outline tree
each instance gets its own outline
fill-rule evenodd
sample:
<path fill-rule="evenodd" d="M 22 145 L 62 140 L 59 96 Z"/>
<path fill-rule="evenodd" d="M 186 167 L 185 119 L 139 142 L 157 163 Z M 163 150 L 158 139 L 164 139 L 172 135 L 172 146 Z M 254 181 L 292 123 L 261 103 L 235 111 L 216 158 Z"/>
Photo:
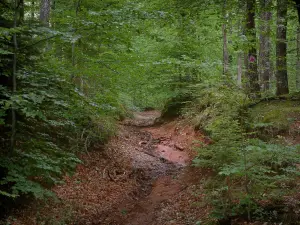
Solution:
<path fill-rule="evenodd" d="M 16 31 L 13 35 L 13 58 L 12 79 L 12 95 L 15 95 L 17 91 L 17 64 L 18 44 L 17 36 Z M 19 24 L 17 24 L 23 21 L 24 13 L 24 1 L 22 0 L 19 1 L 15 0 L 14 5 L 14 24 L 13 28 L 15 29 L 17 28 Z M 12 123 L 11 127 L 12 131 L 11 138 L 11 152 L 13 152 L 15 147 L 16 137 L 16 122 L 17 124 L 16 113 L 15 104 L 12 103 L 11 110 L 11 119 Z M 19 22 L 18 19 L 18 14 L 19 16 Z"/>
<path fill-rule="evenodd" d="M 238 39 L 237 45 L 238 47 L 237 60 L 237 86 L 241 88 L 242 88 L 243 73 L 244 75 L 245 73 L 245 68 L 248 68 L 248 58 L 243 47 L 244 46 L 240 44 L 242 40 L 242 36 L 243 38 L 245 35 L 245 27 L 243 26 L 244 20 L 244 14 L 246 10 L 246 6 L 245 2 L 241 1 L 240 1 L 238 5 L 238 13 L 239 17 L 237 18 L 238 22 L 237 20 Z"/>
<path fill-rule="evenodd" d="M 297 48 L 296 65 L 296 89 L 299 90 L 300 88 L 300 24 L 298 24 L 297 33 Z"/>
<path fill-rule="evenodd" d="M 256 38 L 255 21 L 255 0 L 247 0 L 247 10 L 246 31 L 249 44 L 248 56 L 247 58 L 248 60 L 247 77 L 249 83 L 248 90 L 248 94 L 253 97 L 255 97 L 259 96 L 260 89 L 259 84 L 259 80 L 257 62 Z"/>
<path fill-rule="evenodd" d="M 276 49 L 276 95 L 281 95 L 290 93 L 289 92 L 288 80 L 287 67 L 287 0 L 278 0 L 277 3 L 277 18 Z"/>
<path fill-rule="evenodd" d="M 271 61 L 270 57 L 271 51 L 271 42 L 270 38 L 271 32 L 270 24 L 272 16 L 271 8 L 272 4 L 272 0 L 261 0 L 260 2 L 261 16 L 260 14 L 261 19 L 260 32 L 260 41 L 259 62 L 259 68 L 261 80 L 261 85 L 262 91 L 264 91 L 269 90 L 270 86 L 271 68 Z"/>
<path fill-rule="evenodd" d="M 50 14 L 51 4 L 51 0 L 41 0 L 40 9 L 40 21 L 46 25 L 49 23 Z"/>
<path fill-rule="evenodd" d="M 298 21 L 300 25 L 300 0 L 292 0 L 295 2 L 298 15 Z"/>
<path fill-rule="evenodd" d="M 229 65 L 229 56 L 227 42 L 227 14 L 226 10 L 227 4 L 227 0 L 224 0 L 223 5 L 223 17 L 224 21 L 222 26 L 223 40 L 223 75 L 226 76 L 228 75 Z"/>

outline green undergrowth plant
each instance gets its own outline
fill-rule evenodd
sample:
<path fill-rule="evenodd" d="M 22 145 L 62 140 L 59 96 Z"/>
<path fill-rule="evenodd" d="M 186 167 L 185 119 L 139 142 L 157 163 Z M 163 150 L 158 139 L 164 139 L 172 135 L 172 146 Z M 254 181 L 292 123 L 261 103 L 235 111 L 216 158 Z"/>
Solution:
<path fill-rule="evenodd" d="M 300 117 L 300 100 L 293 100 L 285 99 L 283 100 L 277 100 L 265 101 L 255 105 L 249 109 L 248 127 L 247 128 L 248 130 L 257 131 L 257 134 L 260 135 L 260 138 L 265 138 L 267 139 L 271 137 L 275 137 L 277 135 L 284 134 L 297 135 L 298 133 L 297 129 L 293 129 L 292 126 Z"/>
<path fill-rule="evenodd" d="M 196 127 L 204 131 L 211 139 L 211 144 L 197 149 L 198 155 L 193 162 L 195 166 L 214 169 L 215 173 L 206 183 L 207 197 L 207 201 L 214 206 L 211 216 L 215 219 L 222 220 L 241 216 L 250 221 L 254 219 L 260 219 L 264 221 L 272 220 L 276 222 L 275 218 L 263 218 L 262 214 L 267 213 L 264 207 L 267 203 L 272 205 L 276 202 L 282 202 L 285 196 L 293 195 L 297 188 L 297 184 L 296 179 L 300 174 L 297 166 L 300 162 L 300 146 L 287 146 L 264 141 L 253 137 L 253 134 L 248 130 L 249 120 L 248 106 L 251 101 L 238 89 L 232 89 L 232 87 L 214 85 L 204 88 L 200 86 L 196 87 L 197 91 L 197 98 L 186 110 L 185 117 L 193 122 Z M 276 221 L 284 220 L 283 217 L 278 216 Z M 283 213 L 279 208 L 276 213 Z"/>
<path fill-rule="evenodd" d="M 56 71 L 54 67 L 45 67 L 43 63 L 40 64 L 36 63 L 34 68 L 36 72 L 32 72 L 26 68 L 19 72 L 19 91 L 13 95 L 7 95 L 7 99 L 1 100 L 1 109 L 7 113 L 13 104 L 17 114 L 18 118 L 15 150 L 10 151 L 6 144 L 2 146 L 0 163 L 1 171 L 0 194 L 10 197 L 16 198 L 23 195 L 32 195 L 37 198 L 44 198 L 54 195 L 48 190 L 52 185 L 61 183 L 63 174 L 72 174 L 77 164 L 82 162 L 78 159 L 78 154 L 85 153 L 93 149 L 96 145 L 105 143 L 108 138 L 114 134 L 116 117 L 111 115 L 101 107 L 102 102 L 98 102 L 94 99 L 88 98 L 69 82 L 67 78 L 68 71 Z M 7 123 L 5 126 L 10 127 Z"/>

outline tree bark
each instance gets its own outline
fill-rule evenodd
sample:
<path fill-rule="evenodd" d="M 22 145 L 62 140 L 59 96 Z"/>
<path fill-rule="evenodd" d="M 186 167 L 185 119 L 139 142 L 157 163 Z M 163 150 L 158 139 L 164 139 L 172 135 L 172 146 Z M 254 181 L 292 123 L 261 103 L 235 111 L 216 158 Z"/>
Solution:
<path fill-rule="evenodd" d="M 239 52 L 238 55 L 238 61 L 237 65 L 238 63 L 237 67 L 238 65 L 237 78 L 237 85 L 240 87 L 242 87 L 242 82 L 243 66 L 243 52 Z"/>
<path fill-rule="evenodd" d="M 255 23 L 255 0 L 247 0 L 247 20 L 246 31 L 249 43 L 248 58 L 247 56 L 248 62 L 247 77 L 249 82 L 248 87 L 248 95 L 254 98 L 259 96 L 260 94 L 260 90 L 258 73 L 257 62 L 256 38 Z"/>
<path fill-rule="evenodd" d="M 226 24 L 224 24 L 222 25 L 223 39 L 223 74 L 226 78 L 228 76 L 229 66 L 229 57 L 227 43 L 227 28 Z"/>
<path fill-rule="evenodd" d="M 18 8 L 19 6 L 18 13 L 19 11 L 19 16 L 18 23 L 21 24 L 24 22 L 24 14 L 25 16 L 24 9 L 24 0 L 19 0 L 19 4 Z"/>
<path fill-rule="evenodd" d="M 40 9 L 40 21 L 46 25 L 50 24 L 49 23 L 50 14 L 51 4 L 51 0 L 41 0 Z"/>
<path fill-rule="evenodd" d="M 299 90 L 300 88 L 300 25 L 298 25 L 297 34 L 297 55 L 296 70 L 296 89 Z"/>
<path fill-rule="evenodd" d="M 75 67 L 76 65 L 75 55 L 76 41 L 73 41 L 72 44 L 72 66 Z M 80 9 L 81 1 L 82 0 L 78 0 L 76 4 L 75 13 L 76 13 L 76 17 L 77 17 Z M 71 82 L 74 78 L 74 75 L 72 72 L 71 77 Z"/>
<path fill-rule="evenodd" d="M 288 4 L 287 0 L 278 0 L 277 3 L 277 30 L 276 51 L 276 86 L 277 90 L 276 91 L 276 95 L 281 95 L 290 93 L 289 92 L 288 82 L 287 65 L 287 4 Z"/>
<path fill-rule="evenodd" d="M 228 76 L 229 66 L 229 56 L 227 42 L 227 21 L 226 4 L 226 0 L 224 0 L 223 9 L 223 16 L 224 21 L 222 26 L 223 40 L 223 74 L 226 78 Z"/>
<path fill-rule="evenodd" d="M 14 33 L 13 38 L 13 42 L 14 50 L 13 59 L 12 78 L 12 95 L 14 95 L 16 93 L 17 89 L 17 78 L 16 80 L 17 72 L 17 54 L 18 46 L 17 39 L 17 35 L 18 34 Z M 11 136 L 11 146 L 10 144 L 11 149 L 11 153 L 13 153 L 15 148 L 16 138 L 16 123 L 17 123 L 16 119 L 16 115 L 15 104 L 13 103 L 12 102 L 11 111 L 12 122 L 11 127 L 12 131 Z M 15 0 L 14 3 L 14 28 L 17 28 L 18 24 L 18 15 L 20 15 L 20 7 L 19 3 L 23 3 L 22 2 L 18 2 L 18 0 Z"/>
<path fill-rule="evenodd" d="M 293 0 L 295 3 L 298 15 L 298 21 L 300 25 L 300 0 Z"/>
<path fill-rule="evenodd" d="M 270 37 L 271 31 L 270 24 L 272 16 L 271 8 L 272 2 L 271 0 L 261 0 L 260 3 L 261 11 L 260 40 L 259 62 L 259 69 L 261 81 L 261 87 L 262 91 L 266 91 L 269 90 L 270 86 L 270 79 L 272 71 L 271 64 L 270 56 L 271 54 L 271 44 Z"/>

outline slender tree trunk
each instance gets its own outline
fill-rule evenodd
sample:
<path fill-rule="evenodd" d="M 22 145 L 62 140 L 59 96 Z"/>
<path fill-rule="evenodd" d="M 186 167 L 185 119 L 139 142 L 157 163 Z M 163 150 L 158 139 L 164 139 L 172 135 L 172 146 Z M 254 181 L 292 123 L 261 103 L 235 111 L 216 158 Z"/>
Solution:
<path fill-rule="evenodd" d="M 227 43 L 227 28 L 226 24 L 224 24 L 222 25 L 223 37 L 223 75 L 227 77 L 228 76 L 229 68 L 229 57 Z"/>
<path fill-rule="evenodd" d="M 41 0 L 40 11 L 40 21 L 46 25 L 50 24 L 49 23 L 50 14 L 51 4 L 51 0 Z"/>
<path fill-rule="evenodd" d="M 74 68 L 76 64 L 75 59 L 75 55 L 76 41 L 73 41 L 72 44 L 72 65 Z M 78 0 L 75 7 L 76 16 L 77 18 L 80 9 L 81 1 L 83 0 Z M 73 80 L 74 76 L 75 75 L 71 74 L 71 80 Z"/>
<path fill-rule="evenodd" d="M 241 88 L 243 87 L 243 83 L 242 83 L 245 72 L 248 68 L 248 58 L 244 50 L 243 49 L 239 49 L 241 50 L 237 53 L 237 86 Z M 238 29 L 240 37 L 241 36 L 245 36 L 245 27 L 243 26 L 244 20 L 242 16 L 238 21 L 237 29 Z M 239 1 L 238 8 L 238 14 L 240 15 L 244 15 L 246 11 L 246 5 L 244 1 Z"/>
<path fill-rule="evenodd" d="M 31 1 L 31 22 L 34 21 L 35 15 L 35 1 Z"/>
<path fill-rule="evenodd" d="M 248 63 L 247 76 L 249 84 L 248 91 L 249 95 L 254 98 L 260 95 L 259 76 L 258 77 L 257 58 L 256 41 L 255 20 L 255 0 L 247 0 L 247 23 L 246 30 L 249 43 L 248 58 L 247 56 Z"/>
<path fill-rule="evenodd" d="M 288 94 L 289 92 L 288 82 L 287 65 L 287 4 L 288 4 L 287 0 L 278 0 L 277 3 L 277 30 L 276 51 L 276 88 L 277 86 L 276 94 L 279 95 Z"/>
<path fill-rule="evenodd" d="M 72 66 L 74 70 L 76 64 L 75 61 L 75 41 L 73 41 L 72 44 L 71 54 Z M 71 81 L 73 81 L 74 77 L 73 71 L 71 74 Z"/>
<path fill-rule="evenodd" d="M 237 78 L 237 85 L 240 87 L 242 87 L 242 82 L 243 66 L 243 52 L 239 52 L 238 55 L 238 60 L 237 65 L 238 63 L 237 67 L 238 65 Z"/>
<path fill-rule="evenodd" d="M 17 89 L 17 78 L 16 80 L 17 72 L 17 54 L 18 46 L 17 39 L 17 35 L 18 34 L 14 33 L 13 38 L 13 42 L 14 50 L 13 59 L 12 78 L 12 95 L 14 95 L 16 93 Z M 13 153 L 15 148 L 16 138 L 16 122 L 17 124 L 16 118 L 16 114 L 15 105 L 13 102 L 11 109 L 12 122 L 11 126 L 12 131 L 11 138 L 11 153 Z M 19 11 L 18 7 L 19 3 L 17 0 L 14 0 L 14 11 L 15 9 L 14 16 L 14 28 L 17 28 Z"/>
<path fill-rule="evenodd" d="M 21 25 L 24 21 L 24 14 L 25 16 L 24 9 L 24 0 L 20 0 L 19 3 L 19 10 L 18 8 L 19 14 L 19 18 L 18 23 L 21 23 Z"/>
<path fill-rule="evenodd" d="M 300 88 L 300 25 L 298 25 L 297 34 L 297 55 L 296 70 L 296 89 L 299 90 Z"/>
<path fill-rule="evenodd" d="M 226 0 L 224 0 L 223 9 L 223 16 L 224 21 L 222 26 L 223 40 L 223 74 L 226 78 L 228 76 L 229 66 L 229 56 L 227 42 L 227 15 L 226 8 L 227 4 Z"/>
<path fill-rule="evenodd" d="M 244 74 L 245 79 L 247 76 L 248 66 L 249 68 L 248 54 L 247 52 L 244 52 L 244 72 L 243 70 Z"/>
<path fill-rule="evenodd" d="M 271 31 L 270 24 L 272 16 L 271 8 L 272 2 L 271 0 L 262 0 L 260 1 L 261 11 L 261 15 L 260 36 L 260 41 L 259 62 L 259 69 L 261 81 L 261 85 L 262 91 L 266 91 L 269 90 L 270 86 L 270 79 L 272 71 L 271 66 L 270 53 L 271 55 L 271 44 L 270 37 Z"/>
<path fill-rule="evenodd" d="M 72 44 L 72 65 L 74 68 L 76 64 L 75 59 L 75 55 L 76 41 L 73 41 Z M 78 14 L 80 8 L 81 2 L 81 0 L 78 0 L 76 4 L 75 13 L 76 11 L 76 16 L 77 18 Z M 71 80 L 75 79 L 74 78 L 74 74 L 71 74 Z"/>
<path fill-rule="evenodd" d="M 296 5 L 297 12 L 298 16 L 298 21 L 300 26 L 300 0 L 294 0 L 294 1 Z"/>

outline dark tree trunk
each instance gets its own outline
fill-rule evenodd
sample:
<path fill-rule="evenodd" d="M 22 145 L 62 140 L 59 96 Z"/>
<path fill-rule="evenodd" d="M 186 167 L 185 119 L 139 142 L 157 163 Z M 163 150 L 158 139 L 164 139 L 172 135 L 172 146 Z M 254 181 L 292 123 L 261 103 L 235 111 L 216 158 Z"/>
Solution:
<path fill-rule="evenodd" d="M 243 66 L 243 52 L 239 52 L 237 58 L 238 56 L 237 65 L 238 63 L 237 67 L 238 65 L 237 76 L 237 85 L 240 87 L 242 87 L 242 82 Z"/>
<path fill-rule="evenodd" d="M 225 24 L 222 25 L 223 39 L 223 75 L 227 77 L 228 76 L 229 66 L 229 57 L 227 43 L 227 25 Z"/>
<path fill-rule="evenodd" d="M 271 33 L 270 24 L 272 16 L 271 8 L 272 2 L 271 0 L 262 0 L 260 1 L 261 5 L 261 16 L 260 37 L 260 45 L 259 64 L 259 68 L 261 80 L 261 87 L 264 92 L 270 88 L 270 79 L 272 71 L 271 64 L 270 56 L 271 46 L 270 35 Z"/>
<path fill-rule="evenodd" d="M 260 90 L 258 73 L 257 62 L 256 38 L 255 25 L 255 0 L 247 0 L 247 21 L 246 30 L 249 43 L 249 48 L 247 60 L 248 60 L 247 76 L 248 80 L 248 92 L 251 97 L 256 97 L 260 95 Z"/>
<path fill-rule="evenodd" d="M 298 25 L 297 34 L 297 54 L 296 69 L 296 89 L 299 90 L 300 88 L 300 25 Z"/>
<path fill-rule="evenodd" d="M 19 6 L 17 7 L 19 7 L 18 12 L 19 10 L 19 18 L 18 23 L 21 24 L 24 22 L 24 0 L 20 0 L 19 2 Z"/>
<path fill-rule="evenodd" d="M 18 48 L 17 35 L 15 32 L 13 35 L 13 41 L 14 51 L 13 58 L 12 79 L 12 95 L 16 94 L 17 88 L 17 54 Z M 14 28 L 17 28 L 19 23 L 23 22 L 24 16 L 24 2 L 25 1 L 21 0 L 19 1 L 21 2 L 15 1 L 14 10 Z M 17 125 L 16 113 L 15 104 L 13 103 L 11 107 L 11 118 L 12 122 L 11 127 L 12 131 L 11 138 L 11 153 L 13 153 L 15 148 L 16 138 L 16 123 Z"/>
<path fill-rule="evenodd" d="M 31 22 L 34 21 L 35 15 L 34 17 L 35 9 L 35 1 L 31 1 Z"/>
<path fill-rule="evenodd" d="M 300 0 L 294 0 L 295 4 L 296 4 L 296 8 L 298 13 L 298 20 L 300 25 Z"/>
<path fill-rule="evenodd" d="M 287 65 L 287 11 L 287 0 L 278 0 L 277 3 L 277 30 L 276 51 L 276 88 L 277 86 L 276 94 L 279 95 L 288 94 L 289 92 L 288 82 Z"/>

